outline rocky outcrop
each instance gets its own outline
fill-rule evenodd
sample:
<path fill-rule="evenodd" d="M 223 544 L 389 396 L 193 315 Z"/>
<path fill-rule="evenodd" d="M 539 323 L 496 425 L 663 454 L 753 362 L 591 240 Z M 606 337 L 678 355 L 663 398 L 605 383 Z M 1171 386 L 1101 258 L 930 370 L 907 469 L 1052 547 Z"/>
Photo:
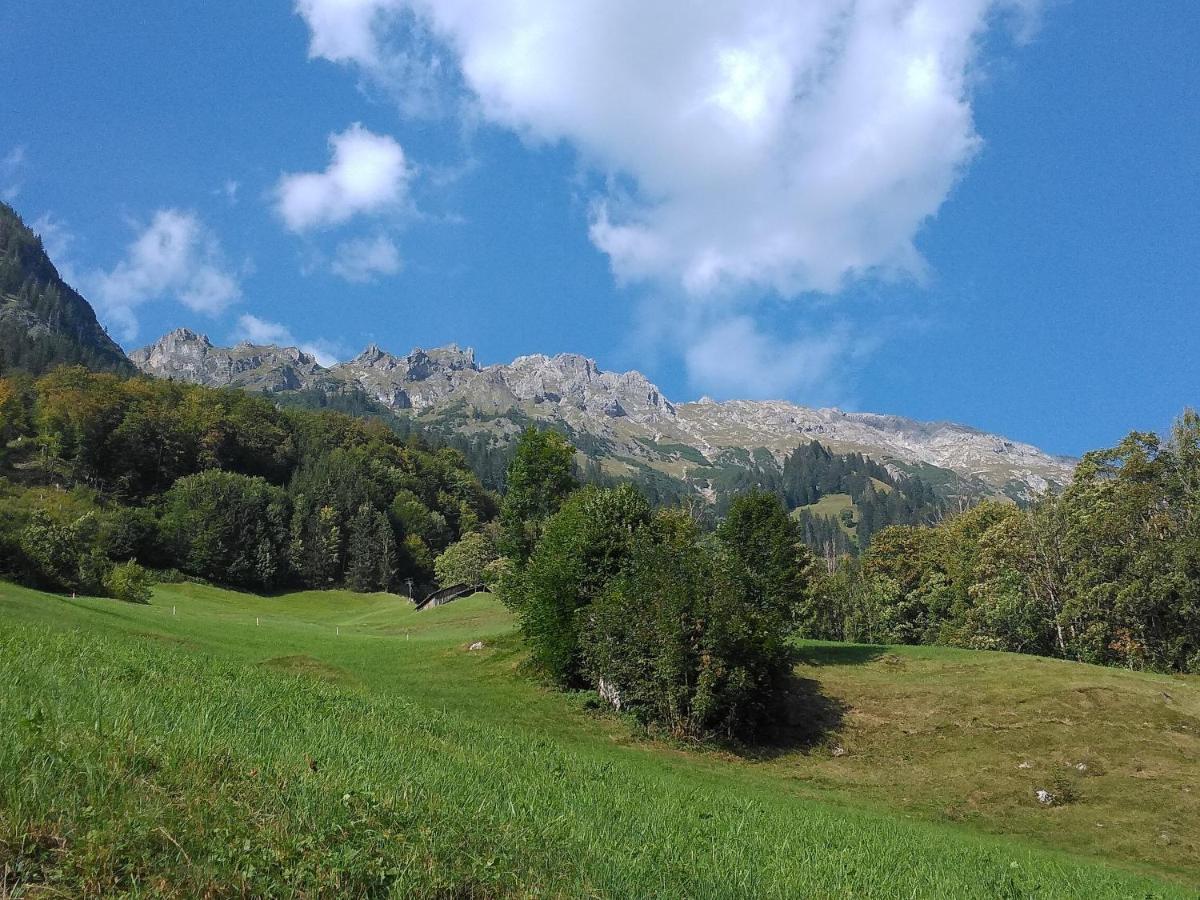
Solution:
<path fill-rule="evenodd" d="M 456 410 L 463 428 L 475 426 L 468 411 L 499 416 L 518 410 L 525 417 L 558 422 L 602 442 L 611 456 L 662 462 L 653 448 L 672 447 L 676 463 L 684 447 L 692 460 L 728 459 L 728 451 L 764 448 L 780 459 L 804 441 L 815 440 L 838 452 L 862 452 L 901 472 L 933 467 L 970 481 L 974 489 L 1022 499 L 1069 480 L 1074 461 L 1050 456 L 1035 447 L 961 425 L 922 422 L 901 417 L 804 407 L 781 401 L 714 401 L 708 398 L 675 406 L 641 372 L 604 372 L 592 359 L 572 354 L 522 356 L 507 365 L 479 366 L 472 350 L 452 345 L 395 356 L 372 344 L 353 359 L 326 369 L 297 348 L 257 347 L 245 343 L 231 349 L 216 348 L 203 336 L 181 328 L 131 356 L 137 367 L 152 374 L 205 384 L 280 391 L 317 387 L 328 391 L 356 387 L 399 414 L 446 417 Z"/>
<path fill-rule="evenodd" d="M 165 335 L 153 344 L 131 353 L 130 358 L 141 371 L 159 377 L 214 387 L 236 387 L 257 391 L 279 392 L 333 385 L 328 373 L 313 356 L 294 347 L 279 347 L 268 345 L 255 345 L 245 342 L 228 349 L 214 346 L 208 337 L 181 327 Z"/>
<path fill-rule="evenodd" d="M 888 463 L 935 466 L 983 482 L 999 492 L 1025 500 L 1053 485 L 1063 485 L 1069 480 L 1075 461 L 1047 454 L 1035 447 L 961 425 L 942 422 L 928 423 L 896 416 L 847 412 L 837 409 L 814 409 L 777 401 L 731 401 L 719 404 L 709 400 L 680 406 L 681 425 L 694 443 L 720 447 L 765 447 L 782 454 L 795 447 L 799 440 L 815 440 L 839 452 L 860 452 Z"/>

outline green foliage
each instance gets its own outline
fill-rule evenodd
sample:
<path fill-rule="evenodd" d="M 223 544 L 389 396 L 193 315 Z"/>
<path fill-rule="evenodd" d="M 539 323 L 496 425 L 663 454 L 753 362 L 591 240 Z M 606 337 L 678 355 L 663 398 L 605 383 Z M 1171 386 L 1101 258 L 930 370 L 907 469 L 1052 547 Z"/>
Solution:
<path fill-rule="evenodd" d="M 803 541 L 833 567 L 840 556 L 855 555 L 869 546 L 876 532 L 892 524 L 928 524 L 936 519 L 944 505 L 930 484 L 921 478 L 896 476 L 878 462 L 858 453 L 836 454 L 815 440 L 797 447 L 780 463 L 767 452 L 729 451 L 712 467 L 693 470 L 692 479 L 707 478 L 708 486 L 716 496 L 715 512 L 722 517 L 736 498 L 750 491 L 764 491 L 777 497 L 788 510 L 796 510 Z M 821 504 L 822 499 L 841 495 L 848 497 L 853 509 L 826 513 Z"/>
<path fill-rule="evenodd" d="M 432 578 L 433 556 L 461 535 L 494 518 L 497 501 L 470 472 L 461 453 L 445 447 L 434 451 L 375 420 L 358 420 L 336 412 L 281 411 L 261 397 L 168 382 L 90 373 L 80 368 L 61 368 L 34 381 L 26 377 L 0 377 L 0 466 L 0 534 L 0 568 L 33 583 L 61 590 L 98 590 L 109 560 L 168 568 L 222 583 L 261 588 L 297 584 L 323 588 L 350 582 L 364 590 L 384 590 L 406 577 L 426 585 Z M 90 491 L 96 498 L 88 508 L 52 516 L 54 527 L 22 542 L 21 531 L 30 525 L 31 497 L 46 492 L 40 483 Z M 94 513 L 88 535 L 72 535 L 69 526 L 86 512 Z"/>
<path fill-rule="evenodd" d="M 456 584 L 480 585 L 496 580 L 488 571 L 488 567 L 498 560 L 497 536 L 491 528 L 466 534 L 457 542 L 451 545 L 436 558 L 434 566 L 439 586 L 446 587 Z"/>
<path fill-rule="evenodd" d="M 755 490 L 734 499 L 724 520 L 716 531 L 717 538 L 740 565 L 745 574 L 745 597 L 764 614 L 789 622 L 805 605 L 816 571 L 816 559 L 802 541 L 800 530 L 776 497 L 763 491 Z"/>
<path fill-rule="evenodd" d="M 1178 672 L 1200 672 L 1200 417 L 1187 410 L 1165 444 L 1156 435 L 1133 433 L 1113 449 L 1086 454 L 1063 494 L 1044 497 L 1027 509 L 986 502 L 933 528 L 893 527 L 879 532 L 859 565 L 845 567 L 820 588 L 824 611 L 811 622 L 809 634 L 906 643 L 950 643 L 968 647 L 1056 655 L 1085 662 Z M 870 622 L 866 635 L 858 630 L 861 622 Z"/>
<path fill-rule="evenodd" d="M 210 470 L 179 479 L 164 496 L 161 529 L 163 543 L 180 569 L 219 583 L 266 588 L 282 583 L 287 574 L 286 552 L 288 535 L 289 505 L 286 493 L 262 479 L 218 470 Z"/>
<path fill-rule="evenodd" d="M 107 556 L 114 561 L 126 561 L 139 560 L 146 564 L 168 566 L 173 562 L 162 552 L 159 540 L 159 525 L 154 510 L 144 507 L 112 506 L 102 520 L 99 537 L 99 544 Z"/>
<path fill-rule="evenodd" d="M 363 503 L 350 521 L 347 553 L 346 584 L 350 589 L 361 592 L 390 590 L 395 582 L 397 567 L 397 554 L 394 532 L 385 514 L 367 503 Z"/>
<path fill-rule="evenodd" d="M 516 611 L 535 663 L 554 681 L 565 686 L 583 685 L 581 635 L 590 604 L 606 588 L 608 581 L 619 572 L 632 549 L 635 534 L 650 523 L 650 505 L 631 485 L 607 490 L 588 485 L 569 497 L 547 521 L 532 556 L 505 581 L 501 597 Z"/>
<path fill-rule="evenodd" d="M 137 563 L 132 561 L 115 565 L 104 575 L 103 584 L 108 596 L 128 602 L 144 604 L 149 603 L 152 595 L 153 579 L 150 573 Z"/>
<path fill-rule="evenodd" d="M 507 490 L 501 507 L 502 547 L 504 553 L 520 563 L 527 560 L 539 538 L 542 523 L 556 512 L 565 499 L 578 484 L 574 475 L 574 448 L 560 433 L 547 429 L 542 431 L 530 425 L 522 434 L 507 474 Z"/>
<path fill-rule="evenodd" d="M 58 591 L 95 591 L 98 587 L 103 567 L 93 556 L 93 546 L 97 525 L 95 515 L 91 512 L 69 522 L 56 520 L 43 508 L 38 508 L 20 533 L 18 546 L 23 558 L 27 576 L 35 585 Z"/>
<path fill-rule="evenodd" d="M 778 710 L 791 674 L 791 653 L 787 645 L 792 612 L 786 599 L 772 597 L 765 603 L 756 582 L 733 551 L 712 552 L 691 520 L 680 513 L 663 513 L 653 527 L 641 529 L 634 539 L 627 563 L 589 608 L 584 635 L 584 653 L 589 680 L 608 700 L 679 737 L 753 737 Z"/>
<path fill-rule="evenodd" d="M 548 519 L 531 557 L 501 581 L 501 596 L 515 609 L 534 662 L 560 686 L 594 688 L 606 699 L 679 737 L 752 737 L 785 695 L 790 656 L 786 643 L 794 620 L 809 594 L 813 559 L 800 540 L 797 528 L 774 496 L 759 492 L 736 501 L 715 539 L 704 536 L 693 519 L 676 510 L 652 518 L 649 502 L 630 484 L 615 488 L 583 487 Z"/>

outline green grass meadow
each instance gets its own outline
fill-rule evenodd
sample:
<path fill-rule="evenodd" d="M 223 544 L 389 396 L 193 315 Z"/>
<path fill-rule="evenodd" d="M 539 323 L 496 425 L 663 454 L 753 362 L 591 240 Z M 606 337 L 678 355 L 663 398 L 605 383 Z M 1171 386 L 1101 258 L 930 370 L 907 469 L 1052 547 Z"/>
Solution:
<path fill-rule="evenodd" d="M 799 745 L 752 754 L 658 743 L 619 717 L 588 710 L 586 698 L 547 691 L 525 674 L 511 617 L 486 594 L 416 614 L 403 598 L 332 591 L 261 597 L 190 584 L 160 585 L 148 607 L 88 598 L 70 600 L 0 583 L 0 897 L 964 897 L 1187 897 L 1200 886 L 1200 682 L 1018 657 L 935 649 L 803 644 L 798 675 L 825 698 L 828 732 Z M 1063 807 L 1040 807 L 1031 792 L 1050 778 L 1070 779 L 1077 799 Z"/>

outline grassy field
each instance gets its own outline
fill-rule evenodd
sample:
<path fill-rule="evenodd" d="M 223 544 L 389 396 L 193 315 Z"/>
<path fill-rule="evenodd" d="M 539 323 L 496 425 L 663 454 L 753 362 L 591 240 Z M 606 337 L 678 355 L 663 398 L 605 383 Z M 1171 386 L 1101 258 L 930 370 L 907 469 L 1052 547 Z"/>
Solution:
<path fill-rule="evenodd" d="M 834 519 L 846 534 L 852 536 L 856 535 L 856 527 L 847 525 L 841 520 L 841 515 L 845 510 L 849 510 L 857 517 L 857 508 L 849 494 L 841 493 L 823 495 L 816 503 L 799 507 L 791 513 L 796 517 L 802 510 L 817 516 Z"/>
<path fill-rule="evenodd" d="M 0 896 L 281 896 L 1106 897 L 1195 896 L 1200 876 L 1200 682 L 1006 655 L 935 649 L 804 644 L 799 672 L 823 726 L 796 745 L 750 755 L 680 748 L 638 737 L 627 721 L 586 711 L 583 699 L 542 690 L 519 671 L 521 652 L 506 611 L 484 595 L 418 614 L 400 597 L 324 592 L 266 598 L 192 585 L 161 585 L 149 607 L 92 599 L 66 600 L 0 583 Z M 1042 807 L 1032 793 L 1055 783 L 1078 794 L 1067 806 Z"/>

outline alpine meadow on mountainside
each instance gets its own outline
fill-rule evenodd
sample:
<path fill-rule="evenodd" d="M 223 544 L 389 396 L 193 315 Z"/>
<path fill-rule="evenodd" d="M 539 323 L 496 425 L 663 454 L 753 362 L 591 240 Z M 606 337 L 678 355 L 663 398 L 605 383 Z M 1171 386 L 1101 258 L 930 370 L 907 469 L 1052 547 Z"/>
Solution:
<path fill-rule="evenodd" d="M 0 528 L 0 900 L 246 898 L 748 898 L 1192 898 L 1200 896 L 1200 370 L 1200 166 L 1200 5 L 1032 0 L 577 0 L 292 0 L 282 3 L 0 4 Z"/>

